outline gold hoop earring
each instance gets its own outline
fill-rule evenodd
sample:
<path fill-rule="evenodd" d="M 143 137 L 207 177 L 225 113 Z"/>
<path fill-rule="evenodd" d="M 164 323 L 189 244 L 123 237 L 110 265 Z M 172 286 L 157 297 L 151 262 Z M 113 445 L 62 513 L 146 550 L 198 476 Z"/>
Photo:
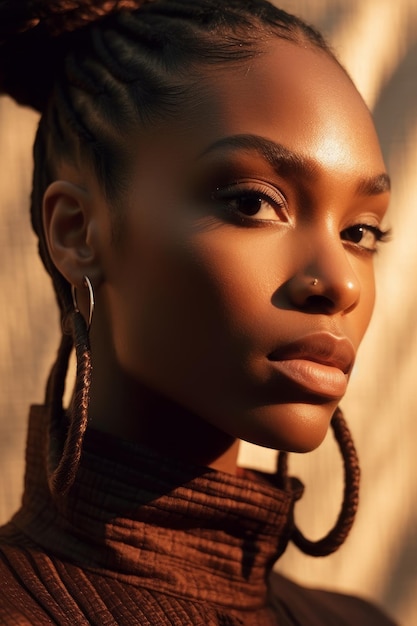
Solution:
<path fill-rule="evenodd" d="M 95 304 L 94 293 L 91 281 L 86 274 L 84 277 L 84 286 L 88 289 L 89 295 L 89 309 L 87 327 L 87 332 L 89 331 L 91 326 L 94 310 Z M 79 309 L 77 300 L 76 289 L 75 285 L 71 285 L 71 292 L 73 303 L 75 313 L 80 313 L 80 309 Z"/>

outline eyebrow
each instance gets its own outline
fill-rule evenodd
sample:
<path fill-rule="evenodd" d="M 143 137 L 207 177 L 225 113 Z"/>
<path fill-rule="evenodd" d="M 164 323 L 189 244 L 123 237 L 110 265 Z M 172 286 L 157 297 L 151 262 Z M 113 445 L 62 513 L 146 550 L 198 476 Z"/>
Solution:
<path fill-rule="evenodd" d="M 387 173 L 382 173 L 374 177 L 364 178 L 359 182 L 357 189 L 357 193 L 360 195 L 376 195 L 384 193 L 389 192 L 391 188 L 391 183 L 390 178 Z"/>
<path fill-rule="evenodd" d="M 225 149 L 254 151 L 261 155 L 274 169 L 278 173 L 282 175 L 300 176 L 307 180 L 314 181 L 319 175 L 319 165 L 313 160 L 301 154 L 292 151 L 282 144 L 278 143 L 257 135 L 240 134 L 222 138 L 215 142 L 200 154 L 200 158 L 218 150 Z M 361 178 L 357 185 L 357 194 L 362 195 L 377 195 L 388 192 L 391 188 L 390 179 L 387 173 L 383 172 L 375 176 Z"/>

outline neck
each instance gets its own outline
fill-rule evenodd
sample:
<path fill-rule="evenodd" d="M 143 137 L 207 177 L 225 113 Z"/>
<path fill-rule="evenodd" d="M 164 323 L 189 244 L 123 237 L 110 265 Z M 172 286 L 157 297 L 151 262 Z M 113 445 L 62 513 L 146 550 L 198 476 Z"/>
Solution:
<path fill-rule="evenodd" d="M 108 360 L 105 367 L 100 367 L 101 359 L 97 358 L 94 363 L 89 412 L 92 427 L 130 441 L 141 444 L 169 457 L 182 459 L 193 464 L 206 466 L 232 474 L 236 474 L 239 440 L 221 431 L 188 410 L 136 381 L 115 367 L 110 368 Z"/>

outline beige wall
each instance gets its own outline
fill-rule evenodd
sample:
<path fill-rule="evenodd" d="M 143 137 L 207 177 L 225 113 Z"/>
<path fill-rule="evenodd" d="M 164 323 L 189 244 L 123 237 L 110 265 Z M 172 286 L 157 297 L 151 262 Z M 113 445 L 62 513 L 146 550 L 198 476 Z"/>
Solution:
<path fill-rule="evenodd" d="M 360 514 L 349 541 L 336 555 L 323 559 L 311 559 L 289 548 L 281 566 L 289 574 L 308 583 L 341 588 L 373 597 L 395 615 L 404 626 L 417 625 L 417 480 L 417 314 L 417 3 L 412 0 L 282 0 L 281 6 L 299 14 L 325 31 L 339 56 L 353 76 L 374 114 L 394 188 L 390 222 L 394 230 L 394 240 L 378 257 L 378 301 L 374 319 L 361 351 L 343 407 L 353 430 L 362 462 L 363 482 Z M 18 506 L 22 483 L 24 438 L 28 402 L 42 402 L 44 382 L 57 345 L 58 323 L 53 296 L 36 254 L 36 244 L 29 227 L 28 213 L 31 167 L 31 148 L 37 115 L 20 109 L 5 99 L 0 99 L 0 286 L 0 373 L 2 384 L 0 400 L 0 521 L 4 521 Z M 341 464 L 330 438 L 319 450 L 309 456 L 291 456 L 291 469 L 302 477 L 306 485 L 306 496 L 297 509 L 297 519 L 307 535 L 318 538 L 331 525 L 341 498 Z M 268 466 L 273 462 L 271 452 L 245 447 L 242 454 L 243 461 Z"/>

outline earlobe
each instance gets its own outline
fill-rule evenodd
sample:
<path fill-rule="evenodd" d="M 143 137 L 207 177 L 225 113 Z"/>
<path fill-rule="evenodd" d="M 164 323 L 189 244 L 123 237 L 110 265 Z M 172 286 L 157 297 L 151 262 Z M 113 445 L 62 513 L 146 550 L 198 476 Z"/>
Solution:
<path fill-rule="evenodd" d="M 67 181 L 54 181 L 47 189 L 44 195 L 43 206 L 43 221 L 48 248 L 53 263 L 70 284 L 80 285 L 85 274 L 96 274 L 97 254 L 92 236 L 94 215 L 92 211 L 91 200 L 87 191 L 75 184 Z"/>

